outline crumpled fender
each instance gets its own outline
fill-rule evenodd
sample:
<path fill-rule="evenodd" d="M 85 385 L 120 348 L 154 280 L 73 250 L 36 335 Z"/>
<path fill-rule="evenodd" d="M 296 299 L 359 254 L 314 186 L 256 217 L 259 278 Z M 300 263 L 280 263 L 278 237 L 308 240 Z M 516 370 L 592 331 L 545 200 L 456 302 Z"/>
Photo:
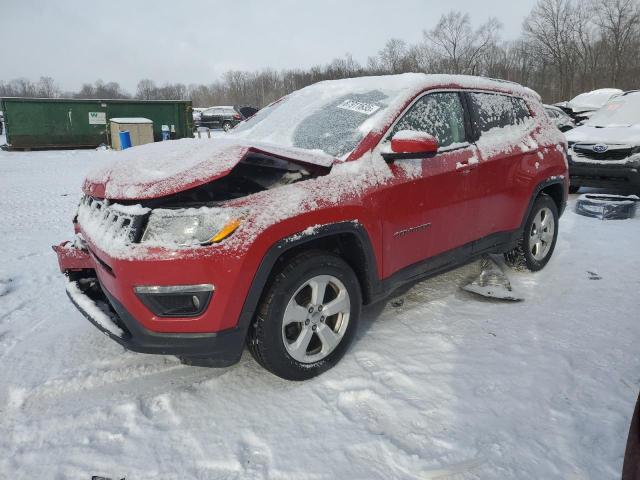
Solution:
<path fill-rule="evenodd" d="M 234 139 L 201 140 L 187 139 L 143 145 L 120 152 L 110 152 L 114 159 L 111 163 L 90 173 L 85 180 L 83 187 L 84 193 L 94 197 L 115 200 L 148 200 L 171 195 L 206 184 L 229 174 L 236 165 L 252 155 L 265 155 L 298 164 L 311 171 L 326 171 L 339 160 L 321 152 Z"/>
<path fill-rule="evenodd" d="M 94 268 L 91 258 L 87 250 L 83 250 L 76 247 L 68 241 L 65 241 L 60 244 L 52 246 L 52 248 L 57 255 L 60 271 L 64 273 L 75 270 L 90 269 Z"/>

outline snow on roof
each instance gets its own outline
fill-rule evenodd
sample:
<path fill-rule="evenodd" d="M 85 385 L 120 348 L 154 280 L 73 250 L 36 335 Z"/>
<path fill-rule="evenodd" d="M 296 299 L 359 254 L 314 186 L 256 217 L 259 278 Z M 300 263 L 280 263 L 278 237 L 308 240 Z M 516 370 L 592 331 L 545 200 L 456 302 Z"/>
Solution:
<path fill-rule="evenodd" d="M 115 123 L 126 124 L 151 124 L 154 122 L 151 120 L 146 118 L 138 117 L 124 117 L 120 118 L 111 118 L 110 121 Z"/>
<path fill-rule="evenodd" d="M 349 93 L 374 89 L 391 90 L 421 90 L 432 87 L 443 86 L 456 86 L 464 88 L 489 89 L 497 89 L 513 93 L 538 96 L 535 92 L 514 82 L 483 77 L 464 75 L 409 73 L 404 74 L 373 76 L 367 76 L 343 79 L 322 81 L 301 89 L 300 91 L 314 90 L 320 92 L 343 90 Z"/>

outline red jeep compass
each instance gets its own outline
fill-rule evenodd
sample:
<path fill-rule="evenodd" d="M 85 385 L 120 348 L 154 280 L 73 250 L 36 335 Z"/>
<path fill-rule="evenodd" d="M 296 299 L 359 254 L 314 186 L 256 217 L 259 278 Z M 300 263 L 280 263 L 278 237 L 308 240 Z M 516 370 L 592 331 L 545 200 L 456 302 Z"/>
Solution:
<path fill-rule="evenodd" d="M 553 252 L 568 187 L 565 137 L 550 123 L 537 94 L 516 84 L 474 77 L 407 74 L 321 82 L 293 93 L 265 108 L 222 139 L 189 139 L 145 145 L 114 154 L 114 163 L 88 175 L 75 220 L 75 240 L 55 247 L 61 268 L 68 278 L 67 293 L 75 305 L 105 334 L 132 351 L 176 355 L 186 362 L 222 366 L 239 361 L 245 342 L 258 363 L 285 379 L 307 379 L 330 368 L 342 357 L 355 333 L 362 305 L 381 299 L 402 284 L 447 270 L 488 253 L 504 252 L 507 262 L 535 271 L 544 267 Z"/>

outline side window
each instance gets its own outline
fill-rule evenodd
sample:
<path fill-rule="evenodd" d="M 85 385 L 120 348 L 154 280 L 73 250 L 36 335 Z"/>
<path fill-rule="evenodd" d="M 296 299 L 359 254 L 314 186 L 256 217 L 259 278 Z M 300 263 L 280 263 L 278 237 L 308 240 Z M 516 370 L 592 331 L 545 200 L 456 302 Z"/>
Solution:
<path fill-rule="evenodd" d="M 509 126 L 515 124 L 515 116 L 514 107 L 510 97 L 498 94 L 480 93 L 470 93 L 469 97 L 474 108 L 474 114 L 472 117 L 472 121 L 477 130 L 481 132 L 486 132 L 492 129 Z"/>
<path fill-rule="evenodd" d="M 419 131 L 431 134 L 438 139 L 440 147 L 445 147 L 455 143 L 461 143 L 466 141 L 464 121 L 464 110 L 458 93 L 452 92 L 426 94 L 415 103 L 397 123 L 387 137 L 387 141 L 397 132 L 403 130 Z"/>
<path fill-rule="evenodd" d="M 528 106 L 526 102 L 521 98 L 512 97 L 511 99 L 513 104 L 514 108 L 515 119 L 518 124 L 526 119 L 532 117 Z M 559 115 L 554 111 L 556 117 Z"/>

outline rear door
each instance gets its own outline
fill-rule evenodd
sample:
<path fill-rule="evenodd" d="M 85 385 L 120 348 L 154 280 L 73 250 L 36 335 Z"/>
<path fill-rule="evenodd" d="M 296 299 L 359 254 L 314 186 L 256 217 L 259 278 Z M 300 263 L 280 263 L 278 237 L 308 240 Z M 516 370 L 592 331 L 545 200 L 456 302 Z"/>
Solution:
<path fill-rule="evenodd" d="M 385 184 L 381 208 L 383 215 L 385 277 L 399 270 L 465 244 L 473 239 L 467 227 L 471 219 L 467 203 L 469 188 L 477 164 L 476 147 L 468 142 L 468 119 L 465 114 L 463 98 L 457 91 L 428 93 L 417 100 L 390 130 L 386 137 L 387 142 L 397 131 L 408 130 L 425 132 L 435 136 L 439 140 L 440 148 L 437 155 L 431 158 L 397 160 L 390 165 L 394 180 Z"/>
<path fill-rule="evenodd" d="M 471 114 L 472 125 L 475 132 L 480 159 L 469 205 L 474 213 L 474 237 L 481 238 L 496 233 L 512 230 L 518 227 L 521 220 L 518 216 L 521 209 L 522 188 L 528 188 L 538 160 L 538 146 L 531 136 L 535 125 L 526 102 L 522 98 L 487 92 L 469 92 L 467 96 Z"/>

